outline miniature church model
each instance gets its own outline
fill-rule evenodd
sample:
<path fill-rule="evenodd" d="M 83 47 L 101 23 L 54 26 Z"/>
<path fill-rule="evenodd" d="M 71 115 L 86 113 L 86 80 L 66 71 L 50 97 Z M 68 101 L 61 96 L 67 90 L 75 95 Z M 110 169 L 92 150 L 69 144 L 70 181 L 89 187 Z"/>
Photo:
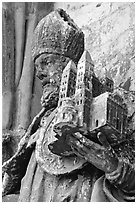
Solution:
<path fill-rule="evenodd" d="M 94 69 L 93 71 L 94 65 L 88 52 L 86 51 L 85 51 L 82 56 L 78 64 L 77 69 L 76 86 L 75 95 L 76 105 L 78 109 L 79 115 L 79 125 L 82 126 L 83 126 L 85 123 L 87 127 L 89 126 L 90 114 L 89 116 L 91 102 L 93 97 L 92 92 L 93 88 L 92 87 L 92 81 L 91 79 L 94 74 Z"/>
<path fill-rule="evenodd" d="M 65 68 L 62 75 L 59 97 L 58 107 L 64 104 L 62 103 L 67 97 L 72 98 L 75 102 L 75 107 L 78 111 L 79 125 L 80 127 L 85 126 L 91 133 L 95 133 L 99 131 L 102 131 L 109 135 L 111 135 L 108 139 L 109 142 L 112 143 L 123 140 L 123 139 L 126 134 L 127 128 L 127 108 L 122 99 L 118 94 L 114 94 L 113 91 L 114 87 L 114 83 L 112 79 L 108 78 L 108 76 L 104 76 L 104 78 L 100 80 L 95 76 L 94 69 L 94 64 L 88 51 L 84 51 L 84 52 L 76 68 L 75 62 L 70 61 Z"/>
<path fill-rule="evenodd" d="M 107 136 L 108 141 L 112 144 L 117 144 L 117 141 L 120 141 L 119 142 L 125 139 L 126 135 L 127 121 L 127 109 L 126 104 L 123 103 L 123 99 L 118 95 L 114 93 L 106 92 L 94 98 L 93 99 L 91 106 L 92 107 L 91 110 L 90 114 L 92 119 L 90 121 L 90 132 L 97 132 L 100 130 L 104 132 L 105 134 L 109 136 L 108 138 Z"/>
<path fill-rule="evenodd" d="M 109 91 L 107 92 L 113 92 L 114 88 L 114 84 L 113 80 L 108 77 L 106 73 L 105 72 L 105 76 L 104 77 L 100 79 L 100 81 L 102 85 L 102 93 Z"/>
<path fill-rule="evenodd" d="M 75 63 L 71 60 L 67 65 L 64 70 L 62 76 L 60 89 L 59 98 L 58 106 L 62 105 L 62 100 L 63 102 L 64 98 L 68 97 L 72 97 L 73 96 L 75 92 L 76 80 L 76 72 L 77 72 Z"/>

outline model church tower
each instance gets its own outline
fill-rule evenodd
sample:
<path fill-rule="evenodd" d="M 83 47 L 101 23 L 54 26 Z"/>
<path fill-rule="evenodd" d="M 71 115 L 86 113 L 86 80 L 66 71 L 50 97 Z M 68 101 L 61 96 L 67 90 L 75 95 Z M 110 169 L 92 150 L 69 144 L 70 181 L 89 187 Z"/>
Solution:
<path fill-rule="evenodd" d="M 113 80 L 109 77 L 107 75 L 107 70 L 105 73 L 105 76 L 100 79 L 101 85 L 102 83 L 102 93 L 107 92 L 113 92 L 114 90 L 114 84 Z"/>
<path fill-rule="evenodd" d="M 75 96 L 76 105 L 78 109 L 79 113 L 79 125 L 82 126 L 83 126 L 85 123 L 88 128 L 90 117 L 89 112 L 90 114 L 90 107 L 92 99 L 92 83 L 91 79 L 93 74 L 94 76 L 94 69 L 93 71 L 94 66 L 93 62 L 88 51 L 85 51 L 82 56 L 78 64 L 77 71 L 76 85 Z"/>
<path fill-rule="evenodd" d="M 61 82 L 59 97 L 58 107 L 60 107 L 60 110 L 58 119 L 59 121 L 64 120 L 62 121 L 72 122 L 71 119 L 75 120 L 77 118 L 79 127 L 84 127 L 90 132 L 95 134 L 91 134 L 92 138 L 99 131 L 103 131 L 105 133 L 110 144 L 116 144 L 124 139 L 127 131 L 127 108 L 122 98 L 117 94 L 113 93 L 114 85 L 113 81 L 105 74 L 104 78 L 100 81 L 95 75 L 94 70 L 94 65 L 90 55 L 88 51 L 84 51 L 84 52 L 76 68 L 76 64 L 72 61 L 69 62 L 63 71 Z M 75 115 L 76 111 L 78 113 Z"/>
<path fill-rule="evenodd" d="M 70 61 L 69 62 L 63 71 L 61 82 L 59 97 L 59 99 L 58 106 L 62 105 L 62 101 L 65 99 L 63 98 L 70 97 L 74 96 L 76 83 L 76 66 L 75 64 L 72 60 Z"/>

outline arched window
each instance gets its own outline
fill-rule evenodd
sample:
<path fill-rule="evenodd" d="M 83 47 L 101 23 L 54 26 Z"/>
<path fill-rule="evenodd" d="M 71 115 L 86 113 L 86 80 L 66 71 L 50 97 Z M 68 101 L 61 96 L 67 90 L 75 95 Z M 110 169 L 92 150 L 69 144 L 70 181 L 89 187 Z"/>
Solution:
<path fill-rule="evenodd" d="M 96 120 L 96 127 L 98 127 L 98 120 Z"/>
<path fill-rule="evenodd" d="M 65 119 L 65 113 L 63 113 L 63 119 Z"/>

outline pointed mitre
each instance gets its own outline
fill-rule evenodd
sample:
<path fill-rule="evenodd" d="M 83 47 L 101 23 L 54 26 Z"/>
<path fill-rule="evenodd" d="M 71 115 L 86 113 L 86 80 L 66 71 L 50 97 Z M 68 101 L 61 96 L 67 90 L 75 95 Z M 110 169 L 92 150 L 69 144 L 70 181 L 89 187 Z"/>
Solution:
<path fill-rule="evenodd" d="M 34 33 L 32 41 L 32 57 L 34 61 L 39 55 L 45 53 L 62 55 L 69 58 L 75 62 L 77 63 L 79 60 L 84 50 L 84 35 L 83 33 L 69 16 L 63 9 L 57 9 L 49 14 L 40 21 L 34 31 Z"/>

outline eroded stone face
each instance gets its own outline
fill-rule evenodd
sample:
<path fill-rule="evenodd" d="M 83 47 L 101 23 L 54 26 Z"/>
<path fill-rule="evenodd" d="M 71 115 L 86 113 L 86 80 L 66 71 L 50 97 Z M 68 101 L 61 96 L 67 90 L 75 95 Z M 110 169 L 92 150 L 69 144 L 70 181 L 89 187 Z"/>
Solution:
<path fill-rule="evenodd" d="M 63 70 L 69 60 L 69 58 L 62 56 L 53 54 L 49 54 L 48 53 L 40 55 L 36 60 L 35 63 L 36 74 L 39 79 L 40 79 L 42 84 L 43 90 L 42 100 L 41 101 L 43 107 L 46 101 L 47 103 L 49 99 L 49 97 L 53 96 L 53 92 L 55 95 L 55 97 L 57 97 L 59 93 L 59 89 L 62 73 Z"/>
<path fill-rule="evenodd" d="M 61 55 L 49 54 L 47 54 L 49 53 L 41 55 L 39 58 L 36 59 L 35 63 L 36 73 L 37 77 L 41 80 L 43 86 L 50 82 L 54 83 L 55 82 L 59 83 L 60 82 L 60 78 L 62 74 L 62 72 L 65 66 L 69 60 L 67 57 L 59 56 Z"/>

